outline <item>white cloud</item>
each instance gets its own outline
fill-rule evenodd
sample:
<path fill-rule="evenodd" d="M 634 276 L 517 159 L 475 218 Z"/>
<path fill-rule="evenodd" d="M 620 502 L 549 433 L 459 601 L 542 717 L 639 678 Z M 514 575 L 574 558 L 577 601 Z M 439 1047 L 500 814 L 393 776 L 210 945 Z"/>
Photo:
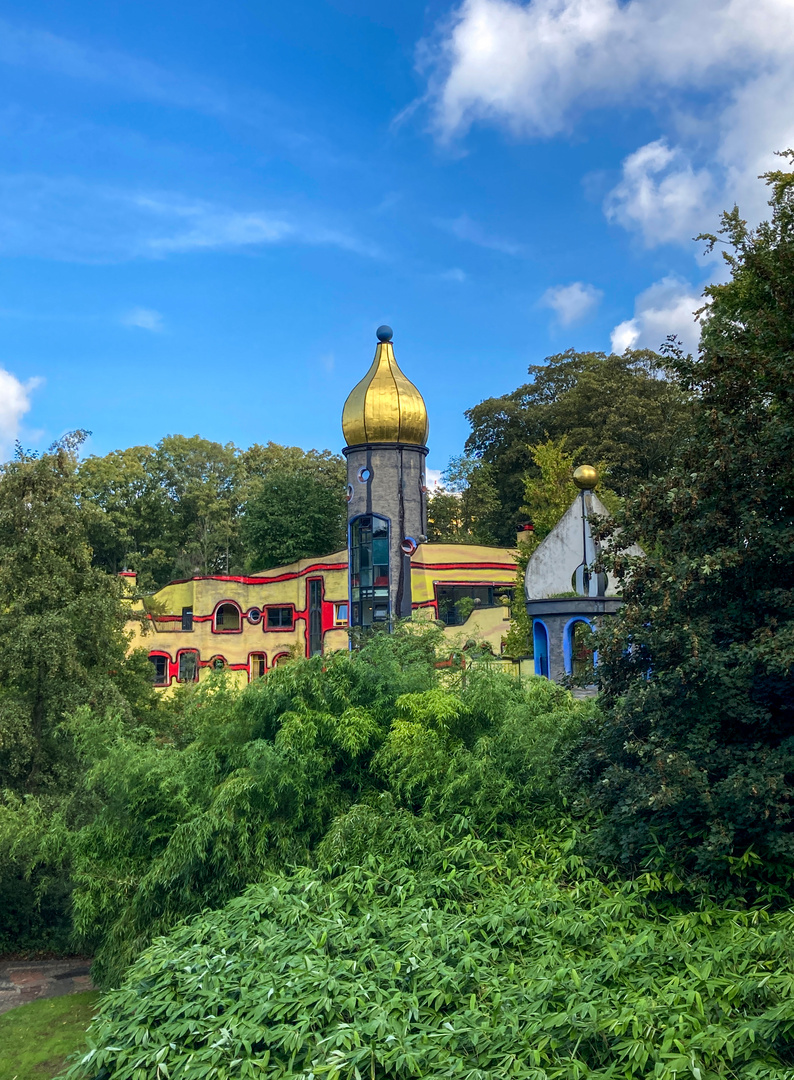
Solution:
<path fill-rule="evenodd" d="M 520 255 L 523 251 L 523 245 L 512 240 L 492 234 L 470 218 L 465 213 L 454 219 L 437 219 L 435 224 L 460 240 L 510 255 Z"/>
<path fill-rule="evenodd" d="M 640 148 L 624 160 L 622 181 L 611 191 L 604 205 L 607 218 L 627 228 L 639 231 L 648 247 L 667 242 L 689 241 L 703 229 L 704 208 L 714 201 L 714 179 L 707 169 L 694 170 L 678 149 L 671 149 L 664 140 L 658 140 Z"/>
<path fill-rule="evenodd" d="M 626 349 L 645 348 L 658 350 L 669 335 L 674 334 L 681 342 L 686 352 L 696 352 L 700 331 L 699 324 L 694 317 L 694 312 L 704 305 L 704 300 L 701 294 L 687 282 L 675 276 L 667 276 L 649 287 L 636 298 L 634 317 L 624 321 L 614 328 L 611 335 L 611 347 L 613 352 L 622 354 Z"/>
<path fill-rule="evenodd" d="M 24 383 L 11 373 L 0 367 L 0 460 L 6 460 L 13 448 L 15 440 L 19 437 L 22 419 L 29 410 L 31 405 L 30 396 L 33 390 L 43 382 L 41 378 L 33 378 Z"/>
<path fill-rule="evenodd" d="M 0 175 L 0 253 L 96 263 L 123 261 L 136 258 L 161 258 L 175 254 L 201 251 L 242 249 L 288 242 L 336 247 L 369 257 L 377 256 L 380 249 L 352 234 L 306 215 L 301 219 L 283 211 L 264 209 L 239 209 L 171 193 L 144 193 L 89 184 L 73 178 L 50 178 L 37 175 Z"/>
<path fill-rule="evenodd" d="M 569 285 L 552 287 L 546 290 L 541 299 L 541 303 L 554 311 L 561 326 L 567 326 L 580 322 L 597 309 L 604 293 L 591 284 L 580 282 L 575 282 Z"/>
<path fill-rule="evenodd" d="M 430 93 L 437 132 L 446 141 L 478 122 L 503 125 L 520 135 L 547 137 L 571 129 L 581 114 L 595 108 L 623 106 L 652 108 L 665 134 L 626 157 L 621 180 L 606 202 L 611 220 L 640 233 L 647 244 L 682 241 L 713 225 L 717 212 L 738 198 L 753 220 L 763 211 L 765 198 L 756 176 L 774 165 L 773 152 L 794 143 L 794 3 L 790 0 L 627 0 L 465 0 L 424 51 L 430 58 Z"/>
<path fill-rule="evenodd" d="M 156 310 L 138 307 L 126 312 L 121 321 L 123 325 L 147 330 L 153 332 L 161 332 L 163 329 L 163 315 Z"/>

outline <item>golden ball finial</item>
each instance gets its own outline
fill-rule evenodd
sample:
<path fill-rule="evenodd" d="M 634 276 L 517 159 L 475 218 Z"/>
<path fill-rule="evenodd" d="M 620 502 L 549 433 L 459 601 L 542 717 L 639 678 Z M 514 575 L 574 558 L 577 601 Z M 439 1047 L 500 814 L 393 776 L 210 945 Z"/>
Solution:
<path fill-rule="evenodd" d="M 584 464 L 576 468 L 573 473 L 573 483 L 581 490 L 591 490 L 596 487 L 598 480 L 598 473 L 594 466 Z"/>

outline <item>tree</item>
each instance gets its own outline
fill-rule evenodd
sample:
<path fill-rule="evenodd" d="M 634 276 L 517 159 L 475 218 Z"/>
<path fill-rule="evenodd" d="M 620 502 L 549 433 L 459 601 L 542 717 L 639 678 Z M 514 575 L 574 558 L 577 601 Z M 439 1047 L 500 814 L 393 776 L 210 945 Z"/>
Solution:
<path fill-rule="evenodd" d="M 76 450 L 85 435 L 78 433 L 76 438 L 61 440 L 39 459 L 22 452 L 0 470 L 0 734 L 0 786 L 20 792 L 52 791 L 67 787 L 74 768 L 74 753 L 62 723 L 81 704 L 113 708 L 129 714 L 130 707 L 120 685 L 143 702 L 152 690 L 143 675 L 131 678 L 126 659 L 125 612 L 119 581 L 93 565 L 76 479 Z"/>
<path fill-rule="evenodd" d="M 268 471 L 264 480 L 246 502 L 242 527 L 242 535 L 250 570 L 260 570 L 295 561 L 301 558 L 327 554 L 345 547 L 347 514 L 343 484 L 330 484 L 328 479 L 305 465 L 297 468 L 278 466 Z"/>
<path fill-rule="evenodd" d="M 663 357 L 647 350 L 628 351 L 621 356 L 596 352 L 580 353 L 570 350 L 529 368 L 531 382 L 502 397 L 489 399 L 466 411 L 473 430 L 467 441 L 467 452 L 492 467 L 501 509 L 489 519 L 499 543 L 511 543 L 521 514 L 526 476 L 539 476 L 530 448 L 548 439 L 568 438 L 568 449 L 577 460 L 603 463 L 609 470 L 611 487 L 621 496 L 665 470 L 690 423 L 688 397 L 682 386 L 668 375 Z"/>
<path fill-rule="evenodd" d="M 627 503 L 612 567 L 624 580 L 625 603 L 620 617 L 599 634 L 605 720 L 580 747 L 574 777 L 584 782 L 588 800 L 607 814 L 599 837 L 608 850 L 634 865 L 659 855 L 682 870 L 731 876 L 758 864 L 767 877 L 791 881 L 794 834 L 794 392 L 794 171 L 777 171 L 765 177 L 772 188 L 771 219 L 751 232 L 735 209 L 722 217 L 730 281 L 707 288 L 699 355 L 693 358 L 673 349 L 668 363 L 696 404 L 694 430 L 668 475 L 641 488 Z M 645 560 L 627 558 L 624 547 L 644 536 L 654 541 Z"/>
<path fill-rule="evenodd" d="M 444 485 L 428 497 L 428 537 L 431 542 L 464 543 L 490 545 L 497 544 L 501 509 L 493 466 L 467 455 L 452 458 L 442 476 Z"/>

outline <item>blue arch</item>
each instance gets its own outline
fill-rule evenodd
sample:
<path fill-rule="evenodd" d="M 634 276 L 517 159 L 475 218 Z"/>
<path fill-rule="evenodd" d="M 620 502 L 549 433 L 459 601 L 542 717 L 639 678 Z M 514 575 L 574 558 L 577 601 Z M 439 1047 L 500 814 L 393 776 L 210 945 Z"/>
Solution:
<path fill-rule="evenodd" d="M 533 622 L 533 649 L 535 674 L 549 678 L 549 640 L 548 629 L 542 620 L 535 618 Z"/>
<path fill-rule="evenodd" d="M 573 659 L 572 655 L 573 635 L 574 627 L 576 623 L 586 623 L 592 630 L 596 630 L 590 619 L 582 615 L 576 615 L 567 622 L 563 630 L 563 650 L 565 671 L 567 675 L 573 675 Z M 594 667 L 596 667 L 598 662 L 598 653 L 594 650 L 593 659 Z"/>

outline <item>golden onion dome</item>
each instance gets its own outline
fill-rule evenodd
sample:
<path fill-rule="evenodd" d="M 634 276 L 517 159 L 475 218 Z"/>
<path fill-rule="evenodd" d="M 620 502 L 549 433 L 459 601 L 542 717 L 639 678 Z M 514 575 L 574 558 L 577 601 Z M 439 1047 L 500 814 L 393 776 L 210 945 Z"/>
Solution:
<path fill-rule="evenodd" d="M 344 405 L 342 419 L 343 432 L 348 446 L 375 442 L 398 443 L 425 446 L 429 428 L 426 405 L 418 389 L 407 379 L 398 366 L 394 354 L 391 329 L 384 325 L 377 330 L 378 341 L 373 362 L 365 377 L 353 388 Z"/>

